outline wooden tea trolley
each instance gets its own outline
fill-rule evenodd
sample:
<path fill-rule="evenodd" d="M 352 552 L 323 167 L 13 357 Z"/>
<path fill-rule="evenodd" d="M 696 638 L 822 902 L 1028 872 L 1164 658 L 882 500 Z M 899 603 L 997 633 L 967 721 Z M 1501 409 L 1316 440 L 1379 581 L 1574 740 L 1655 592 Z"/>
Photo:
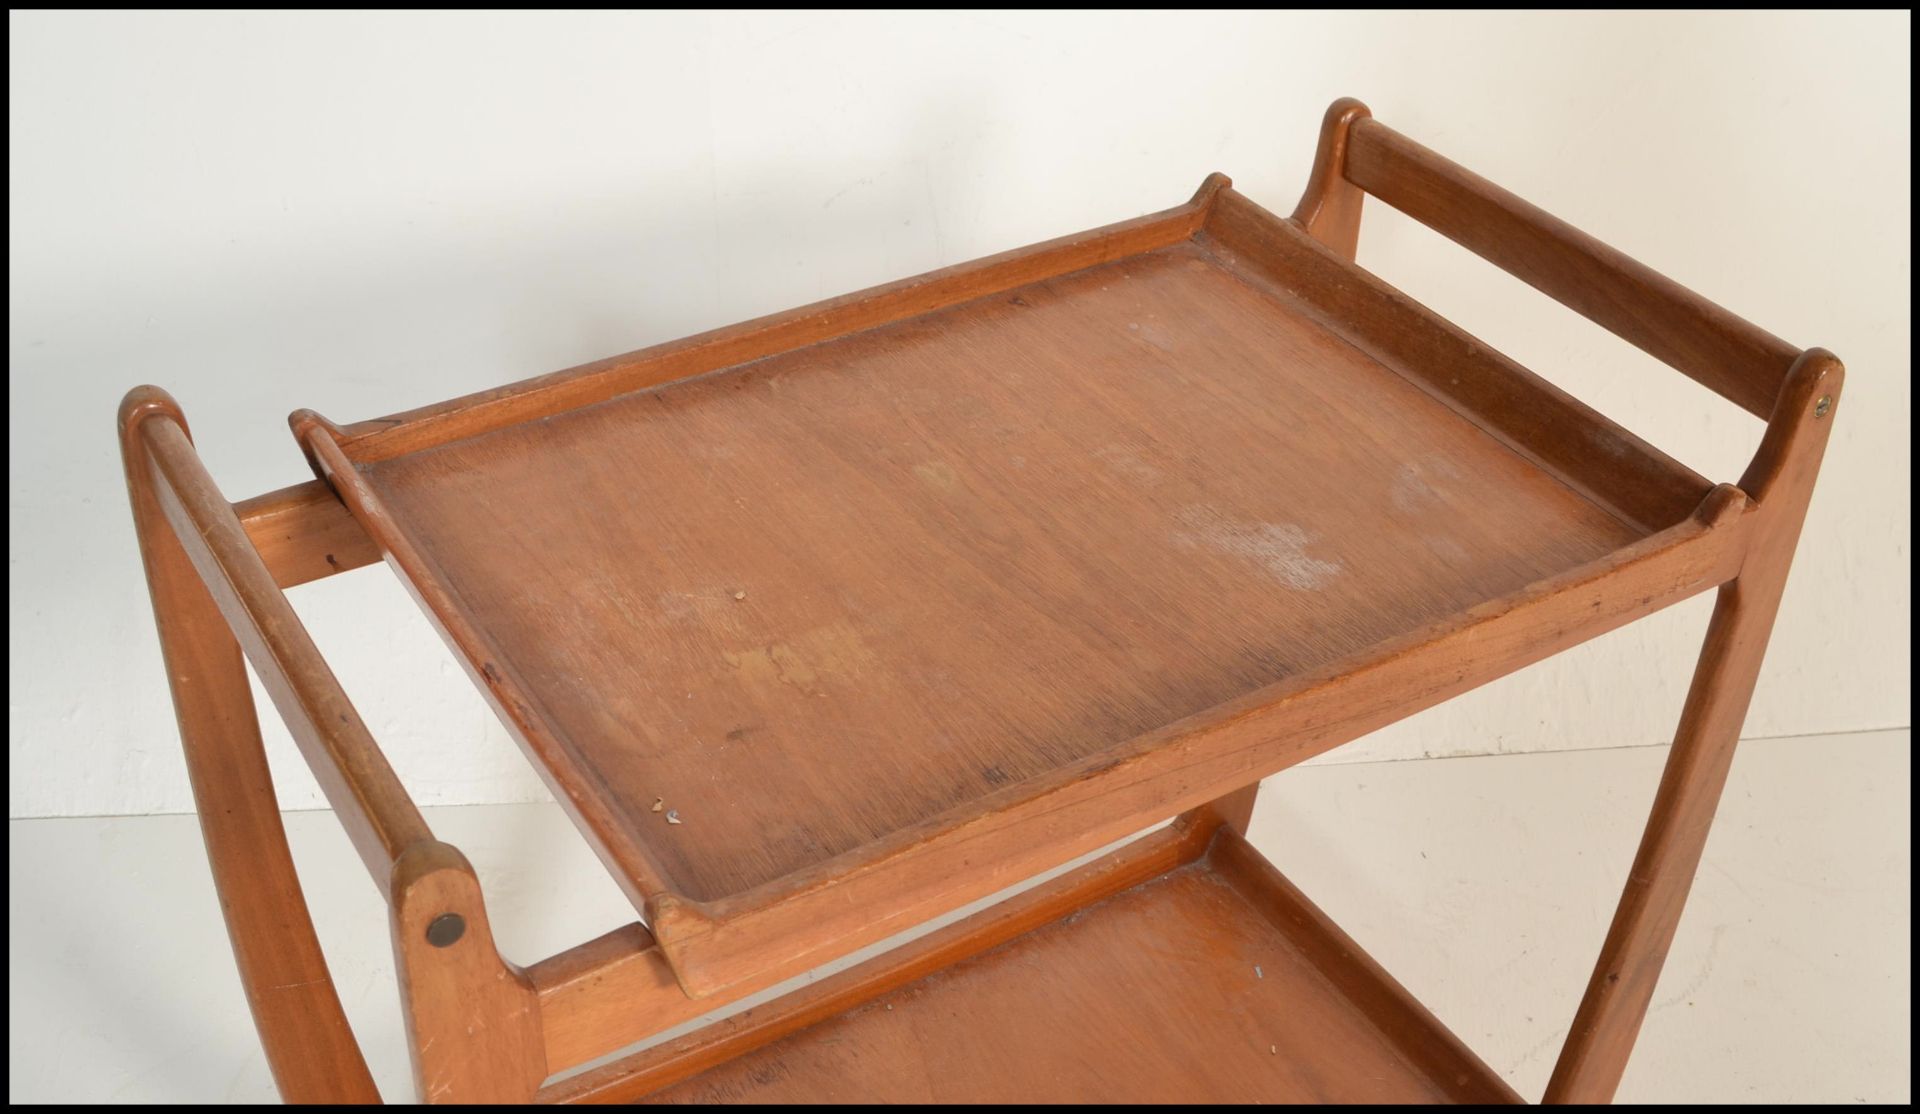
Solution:
<path fill-rule="evenodd" d="M 419 1097 L 432 1101 L 740 1100 L 1517 1101 L 1520 1097 L 1248 845 L 1243 835 L 1260 778 L 1709 588 L 1719 590 L 1703 652 L 1630 878 L 1545 1099 L 1611 1098 L 1674 933 L 1751 695 L 1842 386 L 1838 360 L 1779 340 L 1373 120 L 1357 101 L 1329 110 L 1307 192 L 1290 218 L 1270 214 L 1214 174 L 1186 204 L 1144 217 L 417 411 L 343 426 L 302 410 L 291 425 L 319 480 L 233 504 L 216 488 L 166 393 L 136 388 L 119 415 L 129 488 L 206 844 L 244 985 L 279 1089 L 290 1102 L 379 1098 L 338 1003 L 288 854 L 241 657 L 258 673 L 389 904 Z M 457 849 L 436 840 L 288 604 L 284 589 L 384 560 L 411 589 L 637 907 L 637 923 L 525 967 L 496 950 L 476 874 Z M 1353 263 L 1364 195 L 1417 218 L 1767 421 L 1739 483 L 1711 483 Z M 608 1054 L 1144 831 L 1121 848 L 798 991 L 616 1060 Z"/>

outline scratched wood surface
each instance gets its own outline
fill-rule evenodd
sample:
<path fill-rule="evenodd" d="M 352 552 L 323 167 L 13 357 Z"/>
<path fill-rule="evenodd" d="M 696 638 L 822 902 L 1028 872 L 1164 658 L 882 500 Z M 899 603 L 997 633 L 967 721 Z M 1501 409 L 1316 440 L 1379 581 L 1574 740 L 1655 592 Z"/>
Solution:
<path fill-rule="evenodd" d="M 647 1097 L 657 1103 L 911 1103 L 1514 1102 L 1518 1097 L 1237 835 L 1222 831 L 1207 857 L 791 1035 L 764 1045 Z"/>
<path fill-rule="evenodd" d="M 765 883 L 990 792 L 1610 552 L 1640 535 L 1271 291 L 1257 290 L 1189 242 L 724 371 L 360 467 L 501 655 L 475 671 L 512 670 L 538 716 L 597 782 L 572 789 L 612 811 L 680 894 L 704 901 Z"/>

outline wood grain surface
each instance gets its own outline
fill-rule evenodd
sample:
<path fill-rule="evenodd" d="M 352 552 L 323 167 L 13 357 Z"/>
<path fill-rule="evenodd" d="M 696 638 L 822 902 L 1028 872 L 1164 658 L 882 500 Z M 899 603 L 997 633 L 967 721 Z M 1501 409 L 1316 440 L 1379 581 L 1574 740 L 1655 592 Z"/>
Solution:
<path fill-rule="evenodd" d="M 1234 832 L 1223 827 L 1206 857 L 817 1024 L 739 1056 L 647 1098 L 666 1103 L 912 1103 L 1515 1102 L 1516 1095 L 1315 909 Z"/>
<path fill-rule="evenodd" d="M 1235 822 L 1233 799 L 1200 807 L 1097 858 L 896 948 L 765 1003 L 699 1027 L 679 1037 L 553 1081 L 539 1093 L 538 1101 L 563 1104 L 620 1102 L 653 1092 L 866 1002 L 1195 860 L 1206 852 L 1218 827 Z M 548 1062 L 557 1072 L 602 1055 L 610 1046 L 597 1040 L 585 1056 L 579 1046 L 556 1048 L 555 1034 L 565 1043 L 594 1029 L 602 1040 L 611 1031 L 632 1031 L 634 1041 L 700 1015 L 691 1012 L 639 1021 L 651 1027 L 634 1029 L 633 1002 L 672 1004 L 672 995 L 650 994 L 605 966 L 611 986 L 592 987 L 586 965 L 558 956 L 528 971 L 540 993 L 542 1022 L 549 1032 Z M 660 986 L 672 988 L 671 973 Z"/>
<path fill-rule="evenodd" d="M 244 500 L 232 506 L 252 544 L 280 587 L 291 587 L 380 562 L 381 551 L 337 496 L 321 481 L 313 480 Z"/>
<path fill-rule="evenodd" d="M 954 806 L 1603 555 L 1635 539 L 1635 532 L 1288 304 L 1182 244 L 710 376 L 363 466 L 362 473 L 498 652 L 477 671 L 513 674 L 541 731 L 572 752 L 678 894 L 707 901 L 771 881 Z"/>

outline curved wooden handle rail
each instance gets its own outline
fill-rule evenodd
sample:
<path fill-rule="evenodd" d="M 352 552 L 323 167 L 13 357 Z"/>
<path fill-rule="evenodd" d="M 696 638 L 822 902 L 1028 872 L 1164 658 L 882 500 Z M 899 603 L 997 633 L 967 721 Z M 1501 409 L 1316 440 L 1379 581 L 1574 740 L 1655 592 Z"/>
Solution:
<path fill-rule="evenodd" d="M 430 1101 L 528 1099 L 546 1074 L 535 993 L 525 976 L 497 955 L 472 867 L 453 848 L 437 843 L 280 589 L 376 560 L 378 551 L 323 485 L 299 485 L 235 505 L 227 503 L 198 457 L 177 404 L 157 387 L 131 391 L 121 410 L 121 436 L 127 476 L 203 832 L 243 983 L 276 1084 L 287 1102 L 378 1102 L 379 1096 L 341 1008 L 288 851 L 240 653 L 252 664 L 391 909 L 397 968 L 419 1092 Z"/>
<path fill-rule="evenodd" d="M 1363 116 L 1353 119 L 1345 145 L 1343 172 L 1346 180 L 1498 266 L 1764 419 L 1770 415 L 1788 372 L 1800 350 L 1520 198 L 1373 119 Z"/>
<path fill-rule="evenodd" d="M 428 828 L 256 550 L 233 509 L 207 473 L 177 416 L 162 413 L 138 424 L 136 438 L 151 462 L 155 494 L 162 512 L 283 718 L 328 800 L 338 814 L 377 885 L 384 889 L 394 864 L 409 845 L 433 839 Z"/>
<path fill-rule="evenodd" d="M 183 500 L 158 473 L 150 446 L 156 439 L 176 446 L 186 440 L 184 421 L 172 399 L 154 387 L 131 391 L 121 408 L 119 426 L 129 493 L 189 774 L 213 877 L 242 982 L 277 1088 L 289 1102 L 378 1102 L 379 1096 L 335 993 L 286 842 L 241 653 L 185 543 L 196 542 L 204 558 L 208 540 L 195 529 L 172 526 L 167 505 L 183 520 L 190 504 L 218 520 L 200 496 Z"/>

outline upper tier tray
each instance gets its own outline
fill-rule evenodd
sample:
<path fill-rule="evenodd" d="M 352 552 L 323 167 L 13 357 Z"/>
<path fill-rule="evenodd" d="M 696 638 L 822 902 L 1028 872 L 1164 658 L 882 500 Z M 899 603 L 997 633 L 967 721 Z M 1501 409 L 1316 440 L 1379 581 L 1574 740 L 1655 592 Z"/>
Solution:
<path fill-rule="evenodd" d="M 994 889 L 1731 576 L 1733 514 L 1703 480 L 1212 178 L 1188 204 L 1152 216 L 422 411 L 341 428 L 305 411 L 293 423 L 316 463 L 411 586 L 652 923 L 691 993 L 793 969 Z"/>

